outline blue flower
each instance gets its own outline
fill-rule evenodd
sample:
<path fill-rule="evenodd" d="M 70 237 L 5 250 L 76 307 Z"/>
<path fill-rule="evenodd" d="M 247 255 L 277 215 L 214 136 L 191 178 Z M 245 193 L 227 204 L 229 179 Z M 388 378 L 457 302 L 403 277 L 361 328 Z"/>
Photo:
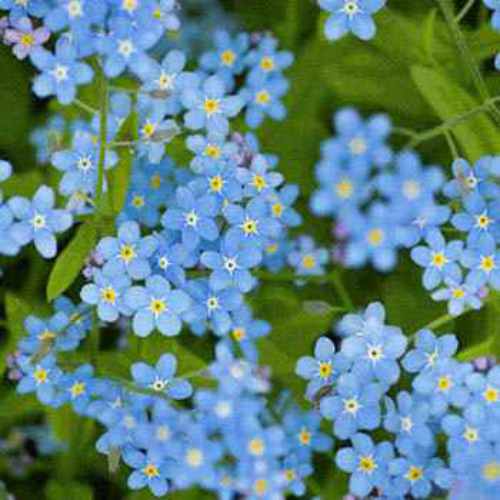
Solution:
<path fill-rule="evenodd" d="M 31 202 L 25 198 L 19 197 L 13 197 L 8 202 L 9 207 L 16 219 L 20 221 L 13 224 L 11 228 L 11 237 L 20 245 L 25 245 L 33 241 L 38 252 L 45 258 L 53 258 L 57 253 L 57 243 L 54 234 L 66 231 L 72 226 L 73 222 L 72 215 L 67 211 L 53 208 L 55 201 L 54 192 L 48 186 L 40 186 L 36 192 Z"/>
<path fill-rule="evenodd" d="M 2 182 L 8 179 L 12 174 L 12 166 L 8 161 L 0 160 L 0 182 Z"/>
<path fill-rule="evenodd" d="M 279 236 L 281 229 L 281 224 L 276 220 L 269 216 L 269 208 L 264 199 L 258 197 L 249 201 L 245 208 L 234 204 L 230 204 L 223 209 L 223 214 L 231 227 L 226 232 L 228 241 L 232 240 L 236 242 L 243 241 L 260 246 L 264 244 L 267 238 L 275 238 Z"/>
<path fill-rule="evenodd" d="M 197 135 L 189 136 L 186 141 L 186 147 L 196 155 L 192 160 L 190 164 L 193 171 L 209 175 L 208 170 L 215 170 L 215 166 L 219 170 L 225 170 L 229 173 L 235 170 L 232 165 L 225 167 L 221 166 L 221 162 L 224 164 L 237 156 L 238 146 L 233 142 L 221 137 L 216 134 L 212 134 L 207 136 Z"/>
<path fill-rule="evenodd" d="M 124 298 L 124 294 L 131 284 L 128 274 L 124 273 L 118 273 L 112 274 L 108 271 L 95 270 L 93 277 L 93 283 L 86 284 L 82 289 L 80 293 L 82 300 L 88 304 L 97 306 L 97 313 L 100 319 L 109 322 L 117 321 L 120 313 L 129 316 L 132 312 L 129 307 L 125 304 Z"/>
<path fill-rule="evenodd" d="M 396 439 L 395 444 L 398 450 L 406 455 L 410 454 L 420 447 L 430 450 L 434 442 L 434 435 L 430 426 L 430 410 L 429 406 L 424 399 L 416 397 L 405 391 L 397 393 L 396 405 L 389 397 L 385 397 L 386 414 L 384 418 L 384 428 L 388 431 L 396 435 Z"/>
<path fill-rule="evenodd" d="M 57 367 L 54 355 L 47 355 L 37 364 L 33 365 L 29 358 L 20 361 L 20 365 L 23 375 L 17 387 L 17 392 L 21 394 L 36 392 L 37 398 L 43 403 L 52 406 L 58 406 L 61 402 L 57 392 L 57 385 L 62 374 L 61 370 Z"/>
<path fill-rule="evenodd" d="M 271 215 L 282 223 L 285 227 L 295 227 L 300 225 L 302 221 L 302 217 L 300 215 L 292 206 L 296 201 L 299 195 L 299 188 L 295 185 L 285 185 L 280 190 L 274 191 L 266 195 L 266 197 L 271 206 Z"/>
<path fill-rule="evenodd" d="M 381 417 L 380 400 L 384 392 L 384 387 L 380 384 L 361 379 L 350 373 L 344 373 L 338 380 L 336 388 L 335 395 L 322 398 L 320 404 L 320 412 L 323 417 L 334 421 L 333 428 L 334 434 L 341 439 L 347 439 L 352 437 L 359 429 L 374 430 L 380 425 Z"/>
<path fill-rule="evenodd" d="M 441 416 L 445 414 L 450 405 L 457 408 L 464 408 L 469 399 L 469 392 L 465 385 L 465 380 L 472 370 L 471 364 L 463 364 L 451 359 L 446 359 L 442 361 L 439 361 L 433 369 L 424 371 L 417 375 L 413 381 L 413 387 L 417 393 L 427 397 L 429 401 L 431 414 L 435 416 Z"/>
<path fill-rule="evenodd" d="M 445 287 L 437 289 L 431 296 L 433 300 L 440 301 L 448 301 L 448 311 L 453 316 L 458 316 L 462 314 L 466 308 L 476 309 L 480 309 L 482 305 L 479 290 L 475 287 L 471 286 L 460 281 L 458 282 L 448 278 L 444 279 Z"/>
<path fill-rule="evenodd" d="M 243 102 L 241 98 L 237 96 L 226 96 L 226 91 L 223 81 L 216 76 L 211 76 L 204 81 L 200 86 L 201 81 L 194 85 L 184 88 L 181 97 L 182 104 L 188 110 L 184 117 L 186 127 L 192 130 L 200 130 L 205 128 L 208 133 L 213 133 L 224 137 L 229 131 L 229 126 L 228 119 L 237 115 L 243 106 Z"/>
<path fill-rule="evenodd" d="M 430 290 L 438 286 L 446 277 L 460 282 L 461 274 L 460 268 L 457 262 L 462 257 L 463 247 L 463 241 L 455 240 L 447 243 L 439 230 L 430 230 L 425 239 L 428 246 L 420 246 L 412 249 L 411 254 L 412 259 L 420 266 L 426 268 L 423 277 L 423 284 L 426 289 Z"/>
<path fill-rule="evenodd" d="M 126 448 L 123 454 L 123 459 L 126 464 L 135 469 L 130 475 L 127 482 L 128 487 L 133 490 L 138 490 L 147 486 L 156 497 L 161 497 L 167 494 L 169 488 L 167 480 L 173 477 L 173 460 L 167 461 L 163 454 L 151 448 L 146 454 L 133 448 Z"/>
<path fill-rule="evenodd" d="M 400 333 L 399 327 L 393 327 L 385 325 L 386 314 L 385 309 L 383 304 L 379 302 L 373 302 L 367 306 L 366 310 L 361 314 L 356 314 L 352 313 L 344 315 L 335 328 L 335 332 L 342 337 L 347 337 L 352 335 L 361 336 L 367 335 L 372 333 L 376 333 L 389 335 L 391 332 Z"/>
<path fill-rule="evenodd" d="M 109 275 L 119 275 L 123 273 L 127 274 L 134 279 L 143 279 L 150 275 L 151 269 L 148 259 L 152 256 L 157 247 L 158 243 L 157 239 L 152 236 L 141 237 L 139 224 L 134 221 L 128 221 L 121 224 L 118 229 L 118 233 L 117 237 L 106 237 L 101 239 L 97 247 L 97 252 L 106 262 L 103 268 L 104 272 Z"/>
<path fill-rule="evenodd" d="M 493 28 L 497 31 L 499 31 L 500 29 L 500 5 L 497 0 L 483 0 L 483 2 L 489 9 L 493 10 L 493 13 L 491 19 L 491 24 Z"/>
<path fill-rule="evenodd" d="M 498 201 L 489 204 L 477 193 L 472 193 L 464 198 L 464 205 L 465 211 L 457 213 L 451 218 L 451 224 L 460 231 L 468 233 L 467 240 L 470 245 L 474 245 L 480 241 L 478 240 L 488 234 L 500 241 L 500 202 Z"/>
<path fill-rule="evenodd" d="M 40 18 L 44 16 L 48 12 L 50 5 L 47 0 L 30 0 L 26 2 L 20 2 L 17 0 L 0 0 L 0 9 L 10 11 L 10 17 L 16 18 L 28 15 Z"/>
<path fill-rule="evenodd" d="M 388 385 L 395 384 L 399 378 L 400 372 L 399 365 L 397 361 L 405 352 L 408 341 L 401 331 L 388 334 L 384 332 L 381 334 L 377 332 L 371 333 L 361 336 L 350 336 L 342 341 L 341 351 L 348 359 L 352 360 L 353 364 L 352 371 L 362 380 L 368 381 L 374 379 Z"/>
<path fill-rule="evenodd" d="M 182 327 L 182 322 L 179 316 L 188 310 L 191 302 L 189 296 L 184 292 L 180 290 L 172 290 L 168 281 L 164 278 L 158 275 L 152 275 L 146 279 L 145 286 L 133 286 L 126 291 L 124 299 L 125 303 L 130 309 L 134 311 L 133 324 L 133 329 L 135 334 L 142 337 L 147 336 L 156 328 L 164 335 L 171 336 L 178 335 Z"/>
<path fill-rule="evenodd" d="M 410 373 L 416 373 L 434 369 L 439 362 L 451 360 L 457 351 L 458 347 L 458 341 L 455 335 L 449 334 L 436 337 L 434 333 L 426 328 L 416 333 L 415 348 L 408 352 L 402 360 L 402 364 L 405 370 Z"/>
<path fill-rule="evenodd" d="M 134 363 L 131 367 L 131 372 L 134 380 L 139 386 L 150 389 L 159 393 L 165 394 L 170 398 L 178 400 L 189 398 L 193 391 L 190 383 L 186 380 L 174 378 L 175 373 L 177 369 L 177 360 L 172 354 L 168 353 L 162 355 L 159 359 L 154 368 L 142 362 Z"/>
<path fill-rule="evenodd" d="M 236 177 L 238 181 L 244 185 L 244 194 L 249 197 L 251 197 L 267 193 L 280 185 L 284 180 L 283 175 L 277 172 L 269 171 L 270 166 L 266 158 L 262 155 L 256 155 L 248 168 L 238 168 L 236 171 Z"/>
<path fill-rule="evenodd" d="M 206 322 L 209 321 L 215 333 L 222 336 L 228 333 L 232 326 L 232 320 L 229 312 L 237 310 L 242 304 L 242 295 L 238 290 L 232 287 L 217 291 L 210 286 L 207 280 L 199 280 L 188 283 L 186 290 L 193 300 L 194 304 L 186 314 L 186 321 L 190 322 L 199 327 Z"/>
<path fill-rule="evenodd" d="M 368 496 L 371 491 L 375 486 L 383 491 L 389 491 L 388 484 L 388 475 L 387 468 L 389 463 L 394 457 L 394 452 L 391 444 L 387 442 L 383 442 L 378 444 L 374 444 L 371 438 L 363 434 L 356 434 L 352 439 L 352 447 L 342 448 L 337 452 L 335 460 L 338 467 L 351 475 L 349 483 L 349 491 L 354 495 L 362 497 Z"/>
<path fill-rule="evenodd" d="M 317 248 L 313 239 L 308 236 L 300 236 L 295 243 L 295 247 L 288 255 L 288 264 L 293 267 L 297 276 L 320 275 L 325 274 L 324 266 L 328 264 L 329 260 L 329 253 L 327 249 L 323 248 Z"/>
<path fill-rule="evenodd" d="M 11 230 L 14 219 L 12 212 L 7 205 L 0 204 L 0 254 L 9 256 L 13 256 L 19 253 L 20 249 L 20 244 L 12 237 Z M 1 198 L 1 192 L 0 194 L 0 200 Z"/>
<path fill-rule="evenodd" d="M 494 240 L 491 236 L 488 235 L 483 238 L 475 245 L 467 247 L 463 253 L 461 261 L 462 265 L 470 270 L 466 277 L 466 283 L 472 287 L 478 288 L 488 284 L 499 291 L 500 287 L 500 250 L 498 250 Z"/>
<path fill-rule="evenodd" d="M 295 369 L 295 373 L 301 377 L 309 381 L 306 393 L 308 398 L 313 398 L 323 387 L 332 385 L 338 378 L 340 374 L 344 372 L 349 368 L 350 364 L 342 354 L 335 353 L 335 346 L 329 338 L 325 337 L 320 337 L 316 342 L 314 352 L 314 357 L 306 356 L 300 358 L 297 363 Z"/>
<path fill-rule="evenodd" d="M 120 75 L 127 69 L 139 76 L 147 75 L 151 68 L 152 64 L 151 59 L 146 53 L 158 40 L 162 32 L 154 29 L 150 29 L 152 25 L 139 25 L 130 20 L 125 17 L 119 16 L 114 16 L 109 21 L 109 34 L 99 36 L 95 41 L 96 48 L 99 54 L 104 55 L 104 61 L 103 70 L 107 77 L 114 78 Z"/>
<path fill-rule="evenodd" d="M 59 183 L 59 190 L 63 195 L 68 196 L 74 193 L 79 192 L 90 194 L 94 194 L 97 181 L 98 171 L 99 152 L 98 147 L 90 134 L 74 134 L 73 144 L 71 149 L 56 151 L 51 158 L 51 162 L 55 168 L 65 173 Z M 105 169 L 110 169 L 118 162 L 118 155 L 113 151 L 107 150 L 104 165 Z"/>
<path fill-rule="evenodd" d="M 295 455 L 288 455 L 283 462 L 283 474 L 287 482 L 287 488 L 293 495 L 298 496 L 304 495 L 306 490 L 306 486 L 303 480 L 313 473 L 313 466 L 307 461 L 301 460 Z"/>
<path fill-rule="evenodd" d="M 245 122 L 252 128 L 257 128 L 263 121 L 267 115 L 274 120 L 281 121 L 286 117 L 286 108 L 280 99 L 287 93 L 289 86 L 288 81 L 280 76 L 273 77 L 269 79 L 263 76 L 249 84 L 241 90 L 240 94 L 246 105 Z"/>
<path fill-rule="evenodd" d="M 36 95 L 43 98 L 48 96 L 55 95 L 60 103 L 66 105 L 71 103 L 75 99 L 77 91 L 77 86 L 89 83 L 93 77 L 93 72 L 89 65 L 78 61 L 76 52 L 73 46 L 67 40 L 61 39 L 57 42 L 54 54 L 38 46 L 31 52 L 30 57 L 33 64 L 41 73 L 35 79 L 33 83 L 33 90 Z"/>
<path fill-rule="evenodd" d="M 351 32 L 359 38 L 363 40 L 368 40 L 374 37 L 376 31 L 376 27 L 372 17 L 378 11 L 385 5 L 385 0 L 318 0 L 320 7 L 331 14 L 328 18 L 325 25 L 325 34 L 328 39 L 332 40 L 336 40 Z"/>
<path fill-rule="evenodd" d="M 203 171 L 203 175 L 194 179 L 190 184 L 195 191 L 208 194 L 220 200 L 224 203 L 241 201 L 243 194 L 242 186 L 236 178 L 236 170 L 233 165 L 221 163 L 213 164 L 205 164 Z"/>
<path fill-rule="evenodd" d="M 256 279 L 251 275 L 250 270 L 258 265 L 262 259 L 262 254 L 261 250 L 250 245 L 240 244 L 226 238 L 221 243 L 220 252 L 212 251 L 206 251 L 201 254 L 200 261 L 204 266 L 212 270 L 209 280 L 211 288 L 216 291 L 233 286 L 245 293 L 249 292 L 256 284 Z"/>
<path fill-rule="evenodd" d="M 73 373 L 66 373 L 63 375 L 58 383 L 60 390 L 63 391 L 63 398 L 70 403 L 76 413 L 81 414 L 86 414 L 86 411 L 91 401 L 95 384 L 94 373 L 93 367 L 89 364 L 79 366 Z"/>
<path fill-rule="evenodd" d="M 500 416 L 500 366 L 495 366 L 486 374 L 473 373 L 467 377 L 466 384 L 472 394 L 470 402 L 468 404 L 468 410 L 473 412 L 492 416 L 497 420 Z"/>
<path fill-rule="evenodd" d="M 219 214 L 219 204 L 217 199 L 211 196 L 207 195 L 197 198 L 191 190 L 185 187 L 179 187 L 176 191 L 176 208 L 169 208 L 162 217 L 162 223 L 164 227 L 170 230 L 178 230 L 182 232 L 182 241 L 185 246 L 190 249 L 196 248 L 199 244 L 201 239 L 209 241 L 215 241 L 219 236 L 219 229 L 214 218 Z"/>

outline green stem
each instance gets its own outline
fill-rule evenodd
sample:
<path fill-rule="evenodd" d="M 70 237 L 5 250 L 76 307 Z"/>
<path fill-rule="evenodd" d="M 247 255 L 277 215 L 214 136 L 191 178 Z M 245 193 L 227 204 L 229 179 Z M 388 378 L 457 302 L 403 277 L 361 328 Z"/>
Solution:
<path fill-rule="evenodd" d="M 99 111 L 82 101 L 78 99 L 76 99 L 73 101 L 75 105 L 84 111 L 90 114 L 94 115 L 99 113 Z"/>
<path fill-rule="evenodd" d="M 493 102 L 489 102 L 490 96 L 486 83 L 483 78 L 479 67 L 456 20 L 454 10 L 454 6 L 452 0 L 436 0 L 442 12 L 462 59 L 464 65 L 470 74 L 477 91 L 485 103 L 488 103 L 488 109 L 492 114 L 497 122 L 500 123 L 500 113 Z"/>
<path fill-rule="evenodd" d="M 97 369 L 99 348 L 100 348 L 100 332 L 99 323 L 96 310 L 92 312 L 92 326 L 88 340 L 89 344 L 90 357 L 95 368 Z"/>
<path fill-rule="evenodd" d="M 96 204 L 95 215 L 97 219 L 102 214 L 103 208 L 103 201 L 105 174 L 105 166 L 107 143 L 108 102 L 108 87 L 106 78 L 102 70 L 100 67 L 97 73 L 100 97 L 99 110 L 99 148 L 98 171 L 96 190 Z"/>
<path fill-rule="evenodd" d="M 460 157 L 459 156 L 458 150 L 456 145 L 453 139 L 453 137 L 450 131 L 448 130 L 444 132 L 444 134 L 450 150 L 452 154 L 453 159 L 455 160 Z"/>
<path fill-rule="evenodd" d="M 476 107 L 464 113 L 451 118 L 438 126 L 420 133 L 412 140 L 408 143 L 407 147 L 413 148 L 422 143 L 445 133 L 453 129 L 454 127 L 479 113 L 484 112 L 489 110 L 491 105 L 499 100 L 500 100 L 500 96 L 497 96 L 486 100 L 483 104 Z"/>
<path fill-rule="evenodd" d="M 468 1 L 464 6 L 459 13 L 455 18 L 455 21 L 458 25 L 462 20 L 467 14 L 474 4 L 476 0 L 468 0 Z"/>
<path fill-rule="evenodd" d="M 453 316 L 449 314 L 446 314 L 432 321 L 421 328 L 422 329 L 426 329 L 433 330 L 441 327 L 450 322 L 455 320 L 458 316 Z"/>

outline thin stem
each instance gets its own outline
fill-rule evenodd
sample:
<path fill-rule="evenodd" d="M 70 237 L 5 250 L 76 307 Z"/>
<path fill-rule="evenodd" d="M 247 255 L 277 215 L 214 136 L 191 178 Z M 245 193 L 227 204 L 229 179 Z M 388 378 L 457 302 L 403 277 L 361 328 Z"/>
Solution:
<path fill-rule="evenodd" d="M 103 207 L 103 197 L 105 174 L 105 166 L 107 143 L 108 102 L 108 89 L 106 77 L 101 69 L 99 69 L 98 74 L 100 95 L 99 124 L 99 149 L 98 172 L 96 191 L 96 208 L 95 213 L 96 219 L 101 214 Z"/>
<path fill-rule="evenodd" d="M 459 25 L 456 21 L 455 17 L 453 4 L 451 0 L 436 0 L 442 12 L 462 59 L 464 65 L 470 73 L 475 86 L 483 101 L 488 104 L 488 109 L 493 115 L 498 124 L 500 121 L 500 113 L 493 102 L 489 102 L 490 96 L 487 86 L 481 74 L 481 72 L 462 32 Z"/>
<path fill-rule="evenodd" d="M 431 330 L 436 329 L 450 322 L 455 320 L 458 316 L 453 316 L 449 314 L 446 314 L 432 321 L 421 328 L 422 329 L 427 329 Z"/>
<path fill-rule="evenodd" d="M 454 160 L 460 157 L 457 149 L 457 147 L 453 139 L 453 137 L 450 131 L 448 130 L 444 132 L 445 137 L 451 152 Z"/>
<path fill-rule="evenodd" d="M 405 136 L 414 138 L 414 137 L 418 136 L 418 132 L 414 130 L 408 128 L 400 127 L 393 127 L 392 130 L 393 133 Z"/>
<path fill-rule="evenodd" d="M 459 13 L 455 18 L 455 21 L 458 25 L 462 20 L 473 6 L 475 2 L 475 0 L 468 0 L 468 1 L 464 6 Z"/>
<path fill-rule="evenodd" d="M 451 118 L 438 126 L 420 133 L 412 140 L 408 143 L 407 147 L 413 148 L 422 143 L 449 131 L 459 124 L 469 119 L 479 113 L 489 111 L 491 104 L 497 102 L 500 98 L 499 96 L 496 97 L 490 98 L 481 105 L 474 108 L 464 113 Z"/>
<path fill-rule="evenodd" d="M 331 282 L 336 291 L 339 296 L 344 307 L 350 311 L 354 311 L 355 307 L 351 299 L 347 289 L 342 279 L 340 270 L 335 270 L 331 275 Z"/>
<path fill-rule="evenodd" d="M 93 107 L 78 99 L 76 99 L 73 101 L 75 105 L 84 111 L 90 114 L 94 115 L 99 113 L 99 111 L 94 108 Z"/>
<path fill-rule="evenodd" d="M 135 142 L 133 141 L 112 141 L 109 146 L 112 148 L 117 147 L 131 147 L 135 146 Z"/>

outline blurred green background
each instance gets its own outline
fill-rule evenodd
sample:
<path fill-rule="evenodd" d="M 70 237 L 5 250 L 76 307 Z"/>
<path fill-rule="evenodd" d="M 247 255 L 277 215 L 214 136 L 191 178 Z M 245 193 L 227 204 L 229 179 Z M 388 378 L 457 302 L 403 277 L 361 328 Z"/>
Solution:
<path fill-rule="evenodd" d="M 313 219 L 307 211 L 308 196 L 314 188 L 313 166 L 318 159 L 320 142 L 331 134 L 331 114 L 343 105 L 356 105 L 365 115 L 376 112 L 388 112 L 396 126 L 423 131 L 481 104 L 470 73 L 463 63 L 454 41 L 434 1 L 389 0 L 389 6 L 376 16 L 378 32 L 374 40 L 364 43 L 350 36 L 336 43 L 327 43 L 322 34 L 323 17 L 313 0 L 229 0 L 222 3 L 248 31 L 273 30 L 283 47 L 294 52 L 297 61 L 287 74 L 291 82 L 291 89 L 286 99 L 288 118 L 282 123 L 267 121 L 259 132 L 263 150 L 280 155 L 280 168 L 288 181 L 300 185 L 302 195 L 298 203 L 306 221 L 300 231 L 314 236 L 319 243 L 328 244 L 330 239 L 330 221 Z M 108 475 L 106 459 L 94 450 L 95 439 L 100 431 L 95 424 L 77 417 L 67 408 L 58 411 L 44 410 L 30 397 L 17 397 L 6 375 L 0 385 L 0 443 L 16 442 L 14 427 L 47 421 L 67 450 L 50 457 L 41 456 L 29 439 L 20 443 L 20 456 L 14 456 L 0 447 L 0 477 L 19 499 L 42 498 L 42 491 L 48 500 L 126 499 L 137 500 L 150 498 L 148 493 L 130 493 L 125 490 L 126 472 L 123 467 L 116 475 Z M 17 62 L 7 47 L 0 47 L 0 157 L 12 161 L 17 176 L 4 185 L 5 194 L 30 194 L 41 179 L 49 179 L 45 166 L 37 166 L 29 140 L 29 131 L 47 119 L 47 103 L 36 101 L 29 90 L 33 72 L 28 63 Z M 329 329 L 334 316 L 314 317 L 303 313 L 302 300 L 337 300 L 330 286 L 307 286 L 299 290 L 290 285 L 268 285 L 252 298 L 256 313 L 273 324 L 271 339 L 261 344 L 263 360 L 272 364 L 279 352 L 284 362 L 274 368 L 278 387 L 293 380 L 293 362 L 297 354 L 307 352 L 316 337 Z M 420 273 L 404 254 L 397 269 L 386 276 L 370 270 L 344 272 L 343 278 L 356 305 L 361 307 L 374 300 L 383 300 L 388 310 L 389 322 L 402 326 L 408 334 L 445 313 L 445 306 L 434 303 L 420 285 Z M 16 310 L 20 322 L 24 312 L 44 310 L 45 285 L 52 264 L 43 261 L 29 249 L 14 261 L 0 258 L 0 265 L 5 272 L 0 293 L 2 304 L 6 293 L 15 293 L 25 300 Z M 492 66 L 492 58 L 500 49 L 500 36 L 488 28 L 489 13 L 479 0 L 464 22 L 465 36 L 476 64 L 481 68 L 491 95 L 500 95 L 500 78 Z M 472 161 L 485 154 L 500 153 L 500 136 L 498 127 L 491 118 L 480 115 L 454 128 L 453 134 L 461 154 Z M 480 312 L 469 314 L 447 325 L 446 329 L 458 333 L 464 346 L 472 348 L 487 338 L 500 338 L 499 300 L 492 302 Z M 419 150 L 427 163 L 440 163 L 448 170 L 452 157 L 443 136 L 421 144 Z M 325 499 L 335 499 L 344 493 L 342 484 L 324 462 L 319 480 Z M 0 323 L 0 352 L 3 358 L 15 346 L 15 335 L 2 319 Z M 190 492 L 168 496 L 181 499 L 209 498 L 203 493 Z M 416 71 L 423 68 L 432 76 L 423 82 L 415 78 Z M 395 136 L 394 147 L 401 147 L 407 139 Z M 499 340 L 490 348 L 500 354 Z M 457 10 L 466 2 L 456 0 Z"/>

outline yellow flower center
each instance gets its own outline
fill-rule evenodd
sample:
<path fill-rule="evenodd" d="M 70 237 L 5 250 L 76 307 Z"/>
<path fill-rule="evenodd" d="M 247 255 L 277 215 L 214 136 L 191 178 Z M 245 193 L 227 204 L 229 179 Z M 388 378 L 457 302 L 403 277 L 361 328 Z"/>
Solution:
<path fill-rule="evenodd" d="M 159 476 L 159 471 L 156 465 L 152 464 L 148 464 L 143 468 L 143 473 L 148 477 L 146 478 L 151 479 Z"/>
<path fill-rule="evenodd" d="M 155 189 L 159 189 L 161 186 L 162 180 L 160 175 L 158 174 L 154 174 L 150 179 L 150 184 L 151 188 Z"/>
<path fill-rule="evenodd" d="M 494 403 L 498 402 L 499 398 L 499 391 L 496 389 L 490 386 L 488 386 L 484 392 L 483 394 L 483 398 L 489 403 Z"/>
<path fill-rule="evenodd" d="M 143 197 L 138 195 L 137 195 L 133 197 L 131 202 L 133 207 L 137 208 L 141 208 L 145 205 L 145 201 Z"/>
<path fill-rule="evenodd" d="M 485 214 L 481 214 L 483 215 L 476 216 L 476 223 L 478 227 L 482 229 L 485 229 L 491 224 L 492 220 Z"/>
<path fill-rule="evenodd" d="M 482 256 L 481 259 L 480 267 L 484 272 L 489 273 L 495 269 L 496 265 L 494 256 Z"/>
<path fill-rule="evenodd" d="M 356 137 L 351 140 L 349 144 L 349 148 L 352 154 L 357 156 L 365 153 L 367 149 L 367 147 L 366 143 L 363 138 L 359 137 Z"/>
<path fill-rule="evenodd" d="M 209 144 L 205 147 L 204 154 L 204 155 L 209 157 L 213 159 L 217 159 L 220 157 L 221 151 L 219 146 L 211 144 Z"/>
<path fill-rule="evenodd" d="M 161 299 L 152 299 L 150 303 L 150 309 L 152 313 L 156 316 L 158 316 L 162 314 L 167 308 L 166 303 Z"/>
<path fill-rule="evenodd" d="M 301 444 L 306 446 L 310 444 L 312 436 L 310 432 L 305 428 L 302 428 L 298 436 L 299 441 Z"/>
<path fill-rule="evenodd" d="M 415 482 L 419 480 L 423 477 L 423 469 L 420 467 L 415 466 L 411 466 L 405 476 L 405 478 L 412 482 Z"/>
<path fill-rule="evenodd" d="M 31 34 L 27 33 L 26 33 L 22 35 L 20 40 L 21 44 L 28 47 L 32 46 L 34 42 L 34 38 Z"/>
<path fill-rule="evenodd" d="M 233 51 L 228 49 L 221 53 L 220 58 L 223 65 L 228 66 L 232 66 L 234 63 L 236 59 L 236 55 Z"/>
<path fill-rule="evenodd" d="M 284 472 L 285 479 L 290 482 L 296 479 L 296 474 L 294 470 L 292 469 L 286 469 Z"/>
<path fill-rule="evenodd" d="M 254 175 L 252 180 L 252 184 L 259 192 L 263 190 L 263 189 L 267 187 L 267 183 L 264 177 L 260 175 Z"/>
<path fill-rule="evenodd" d="M 381 245 L 383 241 L 385 236 L 384 232 L 380 229 L 379 228 L 375 228 L 375 229 L 370 230 L 368 234 L 368 240 L 369 244 L 373 246 L 377 246 Z"/>
<path fill-rule="evenodd" d="M 266 246 L 266 252 L 271 255 L 276 253 L 278 251 L 279 245 L 276 243 L 272 243 Z"/>
<path fill-rule="evenodd" d="M 443 376 L 438 379 L 437 387 L 439 391 L 443 392 L 447 392 L 452 386 L 452 381 L 450 377 L 446 375 L 447 376 Z"/>
<path fill-rule="evenodd" d="M 272 205 L 271 210 L 274 217 L 279 218 L 283 213 L 283 206 L 281 203 L 277 202 Z"/>
<path fill-rule="evenodd" d="M 47 329 L 38 335 L 38 339 L 42 341 L 44 341 L 53 340 L 56 336 L 56 334 L 55 333 Z"/>
<path fill-rule="evenodd" d="M 240 342 L 245 339 L 246 335 L 246 331 L 245 329 L 241 327 L 238 327 L 233 329 L 232 334 L 233 338 L 237 341 Z"/>
<path fill-rule="evenodd" d="M 34 371 L 33 376 L 37 384 L 37 385 L 42 384 L 47 382 L 48 378 L 48 371 L 41 367 L 36 367 L 38 368 Z"/>
<path fill-rule="evenodd" d="M 218 193 L 222 191 L 224 185 L 224 181 L 222 177 L 219 175 L 218 175 L 211 177 L 209 182 L 211 190 Z"/>
<path fill-rule="evenodd" d="M 273 58 L 268 56 L 266 56 L 262 58 L 260 62 L 260 66 L 262 70 L 267 72 L 271 71 L 275 68 L 275 64 Z"/>
<path fill-rule="evenodd" d="M 377 465 L 375 461 L 371 455 L 368 455 L 360 457 L 359 462 L 358 469 L 362 472 L 367 474 L 371 474 L 377 467 Z"/>
<path fill-rule="evenodd" d="M 263 89 L 258 92 L 257 92 L 255 97 L 255 101 L 257 104 L 265 106 L 266 105 L 270 102 L 271 98 L 270 93 L 265 89 Z"/>
<path fill-rule="evenodd" d="M 101 296 L 103 301 L 112 304 L 114 304 L 116 300 L 117 296 L 117 295 L 115 291 L 112 287 L 107 287 L 101 290 Z"/>
<path fill-rule="evenodd" d="M 130 13 L 134 11 L 137 8 L 138 4 L 138 0 L 122 0 L 122 9 L 127 11 Z"/>
<path fill-rule="evenodd" d="M 264 479 L 259 479 L 254 482 L 254 492 L 258 495 L 260 496 L 265 494 L 267 490 L 267 481 Z"/>
<path fill-rule="evenodd" d="M 194 448 L 192 448 L 187 451 L 186 456 L 186 462 L 192 467 L 198 467 L 202 464 L 203 460 L 203 454 L 200 449 Z"/>
<path fill-rule="evenodd" d="M 71 386 L 70 391 L 72 398 L 76 398 L 81 395 L 85 393 L 86 387 L 86 383 L 77 381 Z"/>
<path fill-rule="evenodd" d="M 465 295 L 465 291 L 461 288 L 454 288 L 452 291 L 452 297 L 456 299 L 462 299 Z"/>
<path fill-rule="evenodd" d="M 247 218 L 243 223 L 242 226 L 243 232 L 247 235 L 253 234 L 257 234 L 257 227 L 258 223 L 256 220 Z"/>
<path fill-rule="evenodd" d="M 475 442 L 477 442 L 479 438 L 479 433 L 477 429 L 469 427 L 466 427 L 466 428 L 463 435 L 464 439 L 470 443 Z"/>
<path fill-rule="evenodd" d="M 351 182 L 347 179 L 343 179 L 335 185 L 335 190 L 338 196 L 343 199 L 347 199 L 351 197 L 353 192 L 353 186 Z"/>
<path fill-rule="evenodd" d="M 316 260 L 314 256 L 312 255 L 305 255 L 302 259 L 302 265 L 304 268 L 309 270 L 314 268 L 316 264 Z"/>
<path fill-rule="evenodd" d="M 344 405 L 344 411 L 350 414 L 355 415 L 358 411 L 360 409 L 360 405 L 357 400 L 357 399 L 353 398 L 352 399 L 348 399 L 343 401 Z"/>
<path fill-rule="evenodd" d="M 146 139 L 150 139 L 154 134 L 156 130 L 156 124 L 153 123 L 148 120 L 143 126 L 142 129 L 142 134 Z"/>
<path fill-rule="evenodd" d="M 264 442 L 259 438 L 253 438 L 248 444 L 248 450 L 252 455 L 256 456 L 260 456 L 264 453 L 265 447 Z"/>
<path fill-rule="evenodd" d="M 325 378 L 329 377 L 332 373 L 333 370 L 331 361 L 328 361 L 324 362 L 320 362 L 319 365 L 319 374 L 321 378 Z"/>
<path fill-rule="evenodd" d="M 492 482 L 497 481 L 500 479 L 500 462 L 494 461 L 489 463 L 488 463 L 483 467 L 482 472 L 483 477 L 487 480 Z"/>
<path fill-rule="evenodd" d="M 437 269 L 441 269 L 443 266 L 449 262 L 447 258 L 444 254 L 443 252 L 436 252 L 432 254 L 432 258 L 431 262 L 433 266 L 439 268 Z"/>
<path fill-rule="evenodd" d="M 203 107 L 205 112 L 209 117 L 216 113 L 220 112 L 220 101 L 217 99 L 206 98 Z"/>
<path fill-rule="evenodd" d="M 134 250 L 133 246 L 125 244 L 121 246 L 120 251 L 120 258 L 126 263 L 128 263 L 133 260 L 136 256 L 135 250 Z"/>

